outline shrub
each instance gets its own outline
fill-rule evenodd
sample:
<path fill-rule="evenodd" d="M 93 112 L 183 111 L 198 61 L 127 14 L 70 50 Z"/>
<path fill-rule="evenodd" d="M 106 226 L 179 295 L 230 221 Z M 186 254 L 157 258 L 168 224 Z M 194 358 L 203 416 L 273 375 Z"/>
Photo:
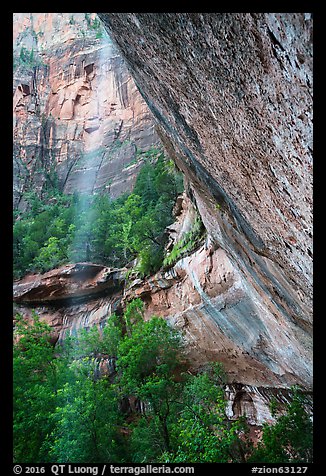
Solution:
<path fill-rule="evenodd" d="M 166 239 L 165 229 L 173 220 L 172 210 L 176 199 L 182 188 L 181 177 L 162 154 L 155 149 L 146 152 L 148 160 L 139 173 L 133 193 L 125 194 L 114 200 L 103 194 L 93 196 L 76 193 L 72 196 L 66 196 L 58 190 L 55 171 L 51 170 L 48 175 L 51 185 L 44 192 L 43 201 L 33 192 L 26 193 L 25 197 L 29 204 L 29 212 L 14 215 L 14 274 L 16 279 L 29 271 L 46 271 L 66 262 L 90 261 L 108 266 L 121 267 L 138 257 L 137 271 L 143 276 L 156 272 L 162 264 Z"/>
<path fill-rule="evenodd" d="M 163 265 L 167 268 L 171 267 L 181 258 L 192 252 L 196 247 L 201 240 L 202 240 L 204 229 L 202 222 L 199 216 L 197 215 L 192 228 L 189 232 L 184 233 L 183 237 L 174 245 L 170 253 L 164 258 Z"/>

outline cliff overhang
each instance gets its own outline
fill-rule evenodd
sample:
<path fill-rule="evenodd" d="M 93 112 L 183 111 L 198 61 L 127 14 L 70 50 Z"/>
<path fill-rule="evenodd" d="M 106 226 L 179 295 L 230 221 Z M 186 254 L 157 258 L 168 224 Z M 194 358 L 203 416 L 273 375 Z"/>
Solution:
<path fill-rule="evenodd" d="M 112 294 L 122 289 L 124 284 L 127 270 L 126 268 L 112 269 L 101 265 L 85 262 L 81 263 L 69 264 L 42 274 L 30 274 L 26 276 L 21 280 L 14 283 L 13 292 L 13 299 L 15 303 L 39 305 L 40 304 L 63 304 L 70 305 L 100 297 L 106 294 Z"/>
<path fill-rule="evenodd" d="M 312 19 L 310 14 L 292 13 L 98 13 L 100 18 L 125 59 L 137 86 L 157 121 L 160 137 L 168 153 L 185 175 L 188 191 L 200 214 L 213 249 L 223 250 L 233 274 L 241 284 L 243 298 L 239 302 L 249 304 L 240 310 L 234 321 L 232 311 L 222 313 L 212 304 L 211 316 L 222 335 L 240 347 L 258 360 L 275 375 L 283 374 L 283 384 L 288 385 L 297 381 L 311 387 L 312 381 Z M 248 331 L 263 325 L 248 344 Z M 247 381 L 245 370 L 240 381 Z M 205 316 L 211 307 L 206 304 Z"/>

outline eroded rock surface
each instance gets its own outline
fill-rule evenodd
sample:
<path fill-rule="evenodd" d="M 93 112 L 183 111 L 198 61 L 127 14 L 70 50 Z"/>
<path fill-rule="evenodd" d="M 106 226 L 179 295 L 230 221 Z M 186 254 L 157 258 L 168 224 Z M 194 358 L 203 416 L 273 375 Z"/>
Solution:
<path fill-rule="evenodd" d="M 31 320 L 33 311 L 53 329 L 53 341 L 62 341 L 66 335 L 73 335 L 80 329 L 88 329 L 93 326 L 102 326 L 113 313 L 120 307 L 123 291 L 126 269 L 111 269 L 107 267 L 90 263 L 79 263 L 66 265 L 43 274 L 29 274 L 21 280 L 14 282 L 13 290 L 14 316 L 19 313 L 27 320 Z"/>
<path fill-rule="evenodd" d="M 126 272 L 127 268 L 113 269 L 101 265 L 89 263 L 75 263 L 77 264 L 66 265 L 42 274 L 32 274 L 26 275 L 22 280 L 14 282 L 13 293 L 14 302 L 35 303 L 47 303 L 57 301 L 75 301 L 88 299 L 105 291 L 111 291 L 122 287 L 124 282 Z"/>
<path fill-rule="evenodd" d="M 66 335 L 74 335 L 81 329 L 88 329 L 94 325 L 101 326 L 107 321 L 108 317 L 119 308 L 122 294 L 118 291 L 101 297 L 95 297 L 88 295 L 87 301 L 83 300 L 66 299 L 55 302 L 46 302 L 40 303 L 39 301 L 19 302 L 14 302 L 14 314 L 20 313 L 26 320 L 32 321 L 32 312 L 35 311 L 42 321 L 46 322 L 53 330 L 53 338 L 54 342 L 61 342 L 65 339 Z"/>
<path fill-rule="evenodd" d="M 213 354 L 226 347 L 225 360 L 231 369 L 232 348 L 245 355 L 242 368 L 238 361 L 233 367 L 241 383 L 263 379 L 289 385 L 297 380 L 309 387 L 312 383 L 312 120 L 312 19 L 310 14 L 292 13 L 287 14 L 183 13 L 99 13 L 100 17 L 125 58 L 135 82 L 161 127 L 160 136 L 168 151 L 187 178 L 189 188 L 203 221 L 214 250 L 208 261 L 203 250 L 175 267 L 184 269 L 191 292 L 177 295 L 178 286 L 173 286 L 169 292 L 175 296 L 167 301 L 178 307 L 177 312 L 184 311 L 184 306 L 198 306 L 191 318 L 201 331 L 203 345 Z M 204 289 L 203 274 L 211 259 L 215 265 L 209 276 L 213 287 L 211 294 Z M 221 262 L 228 271 L 227 292 L 221 292 Z M 154 302 L 166 294 L 163 290 L 150 298 Z M 197 260 L 202 262 L 199 274 Z"/>
<path fill-rule="evenodd" d="M 104 191 L 114 198 L 132 189 L 139 169 L 143 162 L 141 153 L 159 144 L 152 116 L 129 74 L 122 58 L 108 38 L 95 14 L 41 13 L 14 14 L 14 79 L 13 83 L 14 149 L 14 205 L 24 209 L 25 203 L 22 193 L 31 190 L 40 194 L 47 182 L 56 183 L 64 193 Z"/>

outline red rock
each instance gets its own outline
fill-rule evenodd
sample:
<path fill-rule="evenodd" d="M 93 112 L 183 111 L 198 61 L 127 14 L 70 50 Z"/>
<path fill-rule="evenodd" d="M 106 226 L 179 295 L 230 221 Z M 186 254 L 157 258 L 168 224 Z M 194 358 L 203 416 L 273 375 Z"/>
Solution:
<path fill-rule="evenodd" d="M 122 287 L 125 278 L 126 268 L 118 269 L 113 269 L 100 265 L 89 263 L 75 263 L 77 264 L 66 265 L 42 274 L 28 275 L 21 280 L 14 283 L 13 294 L 14 303 L 34 303 L 38 304 L 43 302 L 48 303 L 56 301 L 74 301 L 84 299 L 90 299 L 90 297 L 109 291 L 115 291 Z"/>
<path fill-rule="evenodd" d="M 54 164 L 59 180 L 59 185 L 66 194 L 76 191 L 89 192 L 104 190 L 114 198 L 127 191 L 131 191 L 142 161 L 138 161 L 134 168 L 126 170 L 125 163 L 136 160 L 136 150 L 147 150 L 152 146 L 160 146 L 154 127 L 154 121 L 127 70 L 121 57 L 108 40 L 98 39 L 94 30 L 88 29 L 84 13 L 71 14 L 39 13 L 16 13 L 14 17 L 14 56 L 19 58 L 23 47 L 30 53 L 32 47 L 35 57 L 41 64 L 34 69 L 32 65 L 24 67 L 18 58 L 14 75 L 14 205 L 23 209 L 26 205 L 22 196 L 23 192 L 33 190 L 40 193 L 45 184 L 46 174 Z M 92 160 L 87 157 L 87 168 L 81 159 L 90 152 L 94 155 Z M 37 36 L 37 44 L 31 33 L 32 28 Z M 125 161 L 121 160 L 122 152 L 125 156 Z M 84 30 L 85 38 L 81 37 Z"/>

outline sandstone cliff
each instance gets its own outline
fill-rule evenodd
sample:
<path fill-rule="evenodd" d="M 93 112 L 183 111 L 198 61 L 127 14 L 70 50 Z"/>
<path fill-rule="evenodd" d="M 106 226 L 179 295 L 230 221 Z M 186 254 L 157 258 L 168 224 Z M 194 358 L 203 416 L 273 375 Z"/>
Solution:
<path fill-rule="evenodd" d="M 138 87 L 161 127 L 161 137 L 168 151 L 187 177 L 192 195 L 212 243 L 210 262 L 205 256 L 205 251 L 178 266 L 188 269 L 188 277 L 201 303 L 200 312 L 190 313 L 188 320 L 193 327 L 206 324 L 209 328 L 203 340 L 210 343 L 208 336 L 216 334 L 214 351 L 227 342 L 262 365 L 260 376 L 268 382 L 276 378 L 288 385 L 297 381 L 312 386 L 312 78 L 312 20 L 310 14 L 201 14 L 99 13 L 100 17 L 125 58 Z M 196 260 L 203 262 L 203 268 L 212 261 L 210 279 L 218 283 L 224 273 L 227 288 L 234 290 L 226 300 L 224 289 L 204 290 L 204 276 L 194 272 Z M 239 380 L 245 383 L 253 367 L 249 363 L 242 370 L 234 364 Z M 173 318 L 174 312 L 167 305 L 165 314 Z"/>
<path fill-rule="evenodd" d="M 287 387 L 298 383 L 310 391 L 312 387 L 312 265 L 311 118 L 312 114 L 311 17 L 303 14 L 126 14 L 100 13 L 100 17 L 128 63 L 131 74 L 160 127 L 160 136 L 167 151 L 184 173 L 187 183 L 187 193 L 178 202 L 176 223 L 169 227 L 171 241 L 170 248 L 190 230 L 197 214 L 201 216 L 206 232 L 196 248 L 150 278 L 125 282 L 123 272 L 89 264 L 69 265 L 41 276 L 32 274 L 14 285 L 15 310 L 29 316 L 32 307 L 53 326 L 59 339 L 78 328 L 102 324 L 113 311 L 121 312 L 126 302 L 140 296 L 145 303 L 145 319 L 154 314 L 163 316 L 183 332 L 187 344 L 188 354 L 194 370 L 210 360 L 222 361 L 229 376 L 229 416 L 246 411 L 255 423 L 271 419 L 268 406 L 271 396 L 277 395 L 280 401 L 287 401 Z M 80 89 L 91 80 L 92 90 L 102 82 L 101 93 L 111 95 L 114 73 L 108 68 L 102 77 L 91 55 L 107 54 L 111 47 L 100 48 L 96 42 L 81 54 L 71 53 L 75 62 L 86 55 L 87 61 L 78 68 L 69 68 L 70 55 L 53 66 L 55 93 L 43 103 L 54 114 L 52 135 L 34 144 L 36 125 L 27 127 L 28 108 L 34 99 L 21 81 L 21 97 L 16 105 L 17 136 L 24 137 L 19 146 L 31 158 L 33 151 L 48 150 L 56 157 L 58 174 L 65 191 L 72 191 L 81 169 L 74 162 L 72 167 L 59 133 L 62 123 L 66 134 L 72 129 L 82 131 L 82 137 L 101 137 L 101 144 L 123 160 L 131 144 L 125 137 L 141 149 L 154 142 L 153 124 L 134 86 L 132 95 L 145 113 L 139 115 L 139 128 L 131 129 L 130 115 L 134 109 L 120 98 L 119 113 L 128 116 L 116 138 L 114 128 L 116 118 L 112 114 L 101 120 L 92 112 L 89 89 Z M 104 166 L 91 166 L 92 172 L 96 169 L 96 188 L 101 187 L 106 179 Z M 79 147 L 79 133 L 74 132 L 66 142 L 71 148 Z M 113 171 L 113 181 L 120 183 L 118 165 Z M 62 56 L 67 55 L 73 41 L 63 47 Z M 21 177 L 16 196 L 24 189 Z M 134 84 L 124 69 L 127 85 Z M 23 159 L 15 164 L 23 170 Z M 91 153 L 84 162 L 92 163 Z M 73 80 L 59 79 L 72 75 Z M 42 65 L 35 70 L 41 75 Z"/>
<path fill-rule="evenodd" d="M 41 13 L 14 14 L 14 98 L 13 102 L 14 122 L 14 206 L 25 207 L 23 193 L 32 190 L 40 194 L 47 180 L 54 183 L 65 193 L 71 193 L 76 190 L 89 193 L 104 190 L 114 197 L 131 190 L 142 162 L 141 152 L 158 145 L 158 138 L 154 130 L 154 122 L 148 109 L 129 74 L 121 57 L 106 34 L 95 14 Z"/>
<path fill-rule="evenodd" d="M 14 311 L 29 319 L 33 310 L 53 328 L 53 342 L 64 340 L 66 334 L 73 334 L 81 328 L 88 328 L 94 325 L 102 326 L 113 312 L 122 314 L 126 303 L 139 296 L 145 304 L 145 320 L 154 315 L 164 316 L 174 327 L 179 329 L 184 338 L 191 371 L 195 371 L 210 361 L 222 362 L 228 375 L 228 414 L 231 418 L 245 413 L 253 425 L 273 420 L 269 407 L 272 398 L 276 398 L 283 405 L 289 400 L 287 389 L 291 384 L 299 383 L 308 389 L 305 365 L 309 366 L 310 353 L 303 345 L 306 336 L 284 319 L 278 323 L 263 309 L 249 299 L 246 282 L 236 270 L 222 248 L 215 248 L 208 237 L 200 242 L 195 251 L 179 259 L 174 266 L 149 278 L 127 280 L 127 269 L 113 269 L 89 263 L 80 263 L 64 266 L 41 275 L 32 273 L 14 284 Z M 177 242 L 191 228 L 197 213 L 185 193 L 176 208 L 177 220 L 169 229 L 172 244 Z"/>

